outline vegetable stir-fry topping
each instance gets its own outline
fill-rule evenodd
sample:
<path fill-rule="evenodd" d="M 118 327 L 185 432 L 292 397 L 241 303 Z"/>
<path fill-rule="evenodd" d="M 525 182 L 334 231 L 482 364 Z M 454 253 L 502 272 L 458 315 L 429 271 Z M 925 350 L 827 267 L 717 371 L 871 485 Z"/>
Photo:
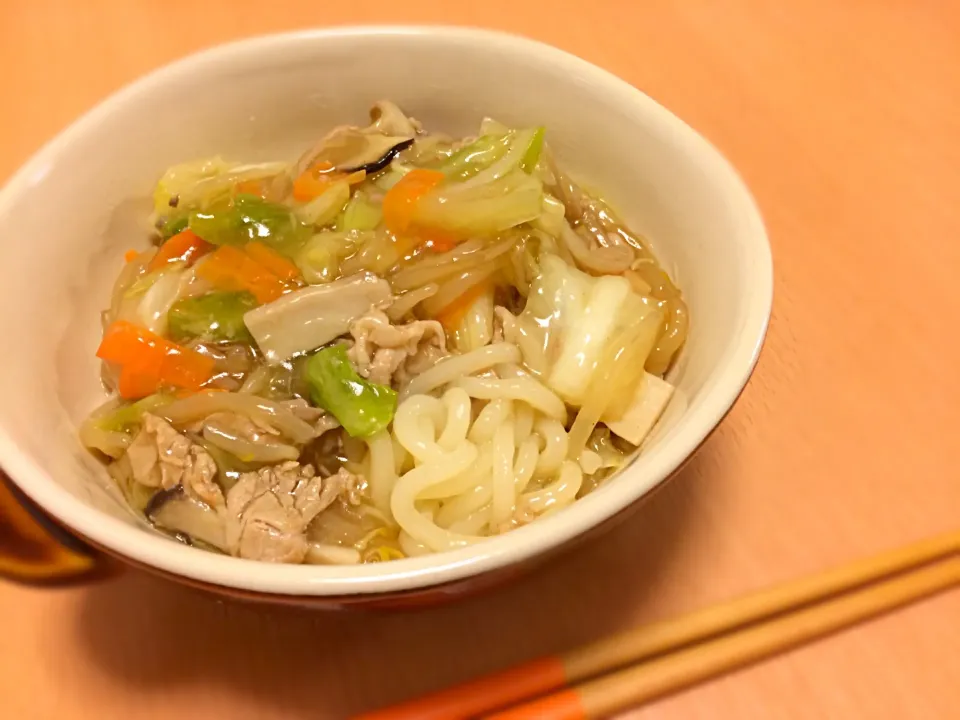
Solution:
<path fill-rule="evenodd" d="M 261 561 L 332 563 L 381 562 L 468 545 L 557 511 L 604 482 L 650 436 L 675 394 L 665 375 L 688 334 L 685 299 L 642 239 L 619 220 L 612 208 L 568 178 L 552 153 L 542 126 L 512 128 L 485 118 L 474 137 L 458 139 L 430 133 L 391 102 L 376 103 L 366 126 L 336 125 L 296 160 L 246 164 L 218 157 L 175 164 L 159 179 L 153 195 L 154 247 L 128 251 L 103 319 L 102 381 L 115 396 L 81 424 L 81 441 L 102 456 L 128 503 L 158 528 L 206 549 Z"/>

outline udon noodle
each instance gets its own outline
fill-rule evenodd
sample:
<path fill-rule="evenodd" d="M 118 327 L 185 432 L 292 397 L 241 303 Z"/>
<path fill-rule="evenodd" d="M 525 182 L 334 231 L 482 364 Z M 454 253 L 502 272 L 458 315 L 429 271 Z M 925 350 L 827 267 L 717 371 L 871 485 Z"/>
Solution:
<path fill-rule="evenodd" d="M 404 535 L 412 542 L 436 552 L 470 544 L 572 503 L 582 483 L 582 470 L 577 462 L 567 458 L 568 437 L 561 420 L 567 414 L 563 401 L 534 377 L 512 378 L 461 376 L 456 368 L 470 368 L 472 373 L 490 369 L 501 359 L 520 352 L 514 346 L 500 343 L 439 364 L 423 392 L 442 389 L 441 397 L 420 393 L 407 395 L 399 406 L 393 422 L 393 435 L 412 463 L 412 468 L 398 476 L 392 456 L 392 444 L 379 435 L 370 442 L 371 456 L 376 458 L 379 444 L 384 454 L 371 464 L 370 482 L 373 498 L 389 498 L 389 509 Z M 440 501 L 430 512 L 417 507 L 418 501 Z"/>

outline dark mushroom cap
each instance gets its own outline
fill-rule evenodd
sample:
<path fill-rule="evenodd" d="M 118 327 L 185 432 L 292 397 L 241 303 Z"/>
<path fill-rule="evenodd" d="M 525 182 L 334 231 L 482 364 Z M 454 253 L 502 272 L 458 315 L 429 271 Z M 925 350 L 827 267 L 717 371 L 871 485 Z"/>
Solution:
<path fill-rule="evenodd" d="M 222 550 L 226 550 L 226 531 L 224 518 L 209 506 L 188 496 L 181 484 L 155 493 L 148 503 L 144 512 L 147 518 L 158 528 L 183 535 L 193 541 L 199 541 Z"/>
<path fill-rule="evenodd" d="M 369 175 L 384 169 L 392 160 L 399 153 L 413 145 L 415 139 L 411 138 L 402 141 L 390 148 L 379 158 L 373 161 L 355 167 L 343 169 L 346 172 L 355 172 L 363 169 Z"/>

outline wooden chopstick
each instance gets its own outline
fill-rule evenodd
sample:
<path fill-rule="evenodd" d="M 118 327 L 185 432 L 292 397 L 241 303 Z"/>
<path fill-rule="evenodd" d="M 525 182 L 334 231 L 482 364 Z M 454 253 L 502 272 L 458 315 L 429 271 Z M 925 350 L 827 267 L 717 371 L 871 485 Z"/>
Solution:
<path fill-rule="evenodd" d="M 960 531 L 956 531 L 849 564 L 812 577 L 789 582 L 671 620 L 640 627 L 560 655 L 549 656 L 384 709 L 356 716 L 354 720 L 467 720 L 591 678 L 713 637 L 864 585 L 885 577 L 917 567 L 960 551 Z"/>
<path fill-rule="evenodd" d="M 659 658 L 640 663 L 545 697 L 499 712 L 484 716 L 484 720 L 595 720 L 640 704 L 821 637 L 960 583 L 960 557 L 953 557 L 891 579 L 728 634 Z"/>

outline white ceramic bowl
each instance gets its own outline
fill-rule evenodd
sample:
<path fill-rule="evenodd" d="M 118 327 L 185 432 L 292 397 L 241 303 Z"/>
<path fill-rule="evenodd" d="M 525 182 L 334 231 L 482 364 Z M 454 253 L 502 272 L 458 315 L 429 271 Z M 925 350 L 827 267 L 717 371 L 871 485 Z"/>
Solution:
<path fill-rule="evenodd" d="M 54 139 L 17 172 L 0 194 L 0 335 L 8 344 L 0 386 L 0 464 L 22 491 L 52 517 L 94 545 L 124 559 L 192 583 L 249 596 L 291 601 L 310 599 L 329 604 L 438 599 L 503 577 L 619 514 L 671 475 L 700 445 L 733 404 L 750 375 L 762 343 L 773 297 L 770 249 L 757 208 L 735 171 L 709 143 L 639 90 L 583 60 L 537 42 L 489 31 L 432 27 L 368 27 L 298 32 L 243 41 L 197 54 L 155 72 L 110 97 Z M 647 236 L 686 294 L 693 322 L 688 342 L 672 375 L 680 395 L 640 458 L 608 484 L 557 515 L 466 549 L 396 562 L 348 567 L 278 566 L 231 558 L 187 547 L 151 530 L 125 508 L 101 467 L 79 446 L 76 425 L 103 397 L 98 381 L 99 316 L 126 249 L 145 245 L 146 198 L 159 175 L 172 163 L 215 154 L 238 159 L 292 158 L 334 124 L 363 121 L 370 104 L 389 97 L 433 130 L 470 135 L 485 114 L 511 125 L 546 124 L 549 141 L 563 164 L 590 186 L 601 188 L 631 225 Z"/>

